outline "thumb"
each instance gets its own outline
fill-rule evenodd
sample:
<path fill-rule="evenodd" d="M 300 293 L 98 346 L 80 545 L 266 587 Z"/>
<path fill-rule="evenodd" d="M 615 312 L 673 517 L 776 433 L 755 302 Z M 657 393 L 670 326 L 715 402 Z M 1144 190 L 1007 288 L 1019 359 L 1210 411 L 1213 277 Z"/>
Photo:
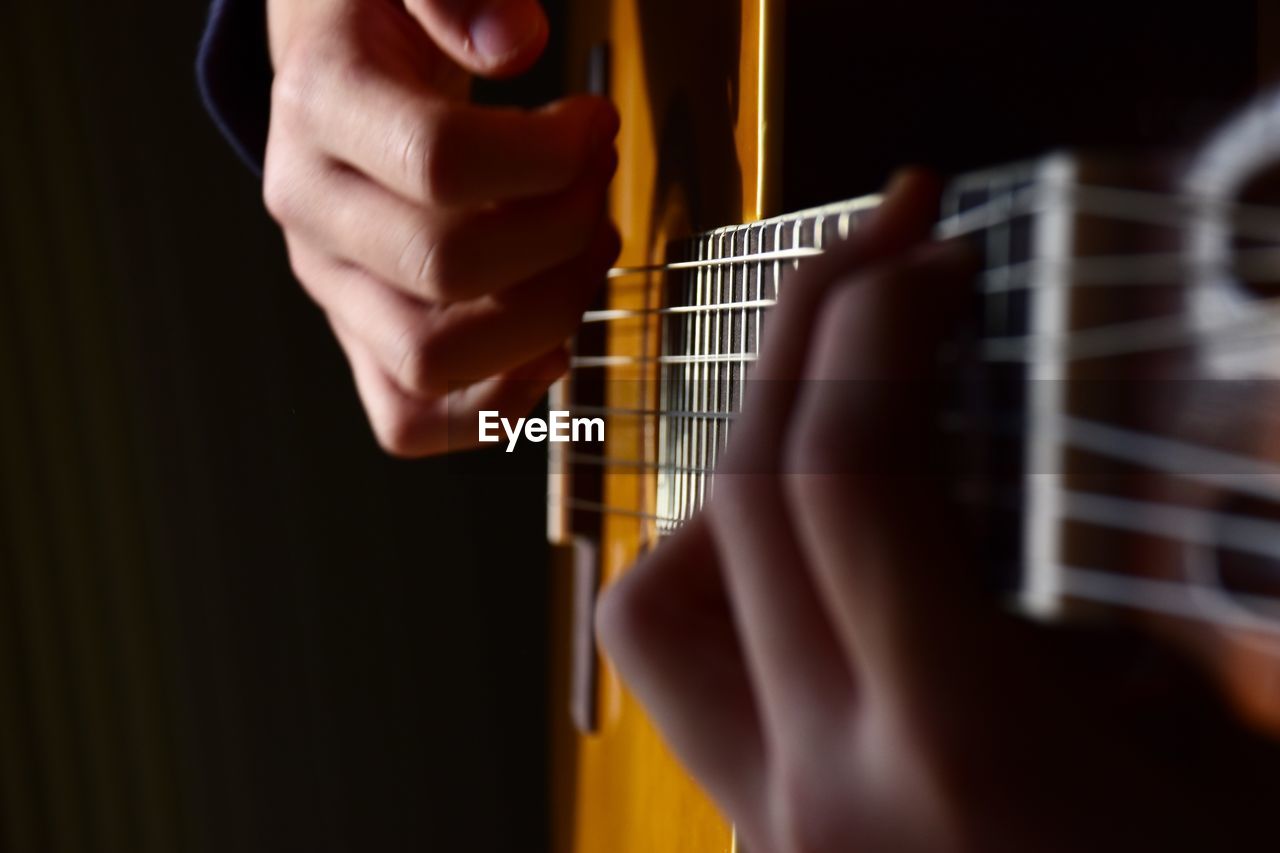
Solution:
<path fill-rule="evenodd" d="M 538 0 L 406 0 L 405 7 L 441 49 L 468 71 L 481 76 L 496 77 L 513 75 L 528 69 L 544 51 L 548 35 L 547 18 Z"/>

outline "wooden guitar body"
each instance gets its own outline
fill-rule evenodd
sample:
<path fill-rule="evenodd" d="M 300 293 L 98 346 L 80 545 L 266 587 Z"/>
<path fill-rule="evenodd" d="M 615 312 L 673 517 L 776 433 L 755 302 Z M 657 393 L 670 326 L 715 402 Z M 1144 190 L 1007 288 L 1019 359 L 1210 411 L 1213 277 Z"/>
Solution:
<path fill-rule="evenodd" d="M 572 19 L 571 52 L 576 67 L 604 72 L 623 121 L 618 146 L 621 168 L 613 189 L 611 211 L 623 238 L 621 267 L 645 267 L 664 263 L 670 242 L 716 225 L 758 220 L 770 212 L 775 182 L 778 81 L 780 41 L 773 0 L 615 0 L 611 3 L 580 2 Z M 553 850 L 620 853 L 726 853 L 734 847 L 732 830 L 669 753 L 640 708 L 589 645 L 591 592 L 621 573 L 654 543 L 657 532 L 649 513 L 658 483 L 649 470 L 604 467 L 586 488 L 563 488 L 579 506 L 597 502 L 614 510 L 602 515 L 551 502 L 551 540 L 562 546 L 557 574 L 557 663 L 575 661 L 553 692 L 555 790 Z M 657 371 L 649 361 L 659 346 L 657 322 L 643 316 L 609 328 L 608 354 L 634 363 L 607 369 L 598 401 L 613 410 L 647 410 L 655 406 Z M 641 312 L 663 304 L 665 276 L 658 272 L 627 277 L 609 288 L 606 309 Z M 655 436 L 647 418 L 611 418 L 603 455 L 611 459 L 646 459 Z M 570 479 L 566 458 L 553 458 L 552 491 L 558 478 Z M 574 721 L 564 714 L 564 696 L 585 693 L 574 697 Z M 581 389 L 576 390 L 573 409 L 582 411 Z"/>

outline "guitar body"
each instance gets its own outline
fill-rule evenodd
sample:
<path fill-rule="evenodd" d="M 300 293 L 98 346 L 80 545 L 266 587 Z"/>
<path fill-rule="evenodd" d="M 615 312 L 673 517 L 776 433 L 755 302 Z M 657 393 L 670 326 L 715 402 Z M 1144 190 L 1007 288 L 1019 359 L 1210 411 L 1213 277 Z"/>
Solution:
<path fill-rule="evenodd" d="M 776 171 L 777 87 L 780 43 L 773 0 L 616 0 L 578 3 L 571 25 L 571 52 L 577 69 L 607 63 L 608 88 L 623 118 L 618 144 L 621 168 L 613 189 L 611 211 L 623 238 L 620 266 L 635 267 L 662 264 L 669 242 L 723 223 L 756 221 L 771 211 Z M 617 576 L 653 544 L 657 532 L 644 507 L 652 506 L 657 479 L 644 471 L 604 469 L 591 489 L 616 513 L 581 518 L 552 504 L 551 539 L 562 546 L 556 576 L 558 625 L 568 629 L 558 635 L 555 659 L 561 676 L 553 693 L 555 800 L 553 807 L 554 850 L 620 853 L 726 853 L 733 848 L 733 832 L 668 751 L 642 711 L 607 664 L 588 648 L 591 593 Z M 653 407 L 657 370 L 642 362 L 609 369 L 601 398 L 612 409 L 640 410 Z M 648 459 L 654 437 L 646 419 L 610 419 L 604 456 L 619 459 Z M 658 350 L 658 324 L 644 319 L 611 327 L 606 349 L 611 356 L 641 360 Z M 663 275 L 634 276 L 609 288 L 607 309 L 643 310 L 663 303 Z M 574 699 L 580 709 L 572 721 L 564 714 L 564 691 L 595 694 Z"/>
<path fill-rule="evenodd" d="M 555 547 L 552 709 L 552 849 L 558 853 L 730 853 L 735 847 L 733 830 L 670 754 L 647 717 L 594 647 L 591 619 L 595 595 L 656 543 L 668 514 L 654 460 L 662 460 L 664 409 L 660 357 L 668 353 L 658 310 L 671 303 L 672 282 L 655 267 L 675 261 L 671 247 L 691 235 L 865 192 L 886 177 L 891 164 L 923 160 L 957 172 L 1071 143 L 1142 143 L 1174 134 L 1182 103 L 1148 105 L 1130 91 L 1081 81 L 1052 67 L 1054 59 L 1033 40 L 1012 57 L 993 55 L 998 44 L 953 38 L 947 20 L 916 44 L 916 62 L 933 57 L 933 74 L 948 61 L 969 61 L 980 69 L 967 80 L 919 75 L 884 76 L 898 58 L 864 61 L 854 48 L 860 34 L 833 30 L 828 22 L 849 23 L 848 2 L 813 0 L 785 9 L 781 0 L 583 0 L 572 7 L 569 34 L 571 68 L 592 70 L 596 88 L 607 89 L 623 117 L 618 145 L 621 167 L 612 191 L 611 212 L 624 240 L 619 266 L 631 271 L 612 280 L 597 310 L 613 322 L 584 326 L 574 357 L 579 370 L 553 393 L 553 408 L 608 415 L 606 441 L 589 466 L 563 445 L 551 447 L 549 538 Z M 1241 39 L 1250 39 L 1251 16 L 1239 14 L 1219 32 L 1186 24 L 1184 38 L 1156 40 L 1181 76 L 1169 84 L 1186 101 L 1221 106 L 1243 94 L 1242 80 L 1252 81 L 1252 58 L 1235 66 Z M 1010 120 L 1010 106 L 1024 81 L 1014 78 L 1002 89 L 982 75 L 1037 62 L 1046 105 Z M 890 90 L 909 118 L 885 123 L 898 107 L 880 104 L 878 124 L 868 132 L 839 83 L 867 78 L 866 96 Z M 1154 60 L 1118 50 L 1094 52 L 1091 66 L 1107 81 L 1126 80 Z M 912 11 L 881 4 L 858 12 L 886 32 L 910 32 Z M 960 3 L 929 11 L 967 24 L 974 37 L 991 38 L 981 17 L 990 5 Z M 1183 60 L 1184 44 L 1215 45 L 1226 58 L 1215 73 Z M 848 210 L 808 221 L 810 242 L 829 228 L 844 232 L 852 217 Z M 778 249 L 801 246 L 799 226 L 791 243 L 780 227 L 754 245 Z M 1256 685 L 1262 664 L 1230 653 L 1236 674 Z M 1056 26 L 1087 35 L 1093 26 L 1084 15 L 1062 15 Z M 1139 33 L 1151 18 L 1140 11 L 1116 13 Z M 730 253 L 752 245 L 752 236 L 720 238 Z M 1032 7 L 1006 1 L 997 4 L 1011 20 Z M 796 106 L 783 138 L 783 102 Z M 1180 14 L 1149 3 L 1162 20 Z M 1253 5 L 1226 0 L 1237 12 Z"/>

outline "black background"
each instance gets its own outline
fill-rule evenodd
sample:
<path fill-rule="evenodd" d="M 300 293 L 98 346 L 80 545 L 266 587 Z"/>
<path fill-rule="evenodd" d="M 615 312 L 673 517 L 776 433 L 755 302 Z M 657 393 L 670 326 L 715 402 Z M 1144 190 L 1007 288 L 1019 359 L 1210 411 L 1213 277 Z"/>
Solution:
<path fill-rule="evenodd" d="M 317 311 L 290 277 L 278 233 L 262 210 L 257 183 L 218 136 L 199 104 L 192 68 L 206 5 L 198 0 L 4 4 L 0 34 L 3 104 L 0 255 L 0 496 L 0 849 L 8 851 L 306 851 L 537 850 L 544 840 L 546 598 L 542 458 L 488 454 L 404 464 L 383 457 L 370 436 L 341 354 Z M 560 79 L 554 59 L 515 95 L 542 96 Z"/>

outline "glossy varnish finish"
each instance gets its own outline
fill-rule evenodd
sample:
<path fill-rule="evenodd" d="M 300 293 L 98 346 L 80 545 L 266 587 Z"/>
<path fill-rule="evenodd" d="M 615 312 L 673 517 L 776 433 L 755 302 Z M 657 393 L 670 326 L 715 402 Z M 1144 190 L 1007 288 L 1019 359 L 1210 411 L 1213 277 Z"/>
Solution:
<path fill-rule="evenodd" d="M 779 42 L 771 0 L 706 0 L 617 0 L 609 4 L 580 3 L 574 23 L 573 51 L 584 65 L 591 48 L 607 42 L 611 57 L 611 94 L 624 120 L 618 143 L 621 167 L 613 189 L 611 209 L 624 241 L 620 266 L 634 267 L 664 262 L 668 241 L 712 227 L 756 220 L 771 212 L 777 129 L 776 46 Z M 555 729 L 554 850 L 578 853 L 725 853 L 733 848 L 733 831 L 669 753 L 643 712 L 604 660 L 599 661 L 596 732 L 587 734 L 566 724 L 568 637 L 564 631 L 556 640 Z M 602 501 L 618 511 L 603 516 L 598 529 L 601 577 L 606 585 L 656 541 L 656 527 L 644 515 L 653 512 L 656 483 L 653 475 L 626 466 L 604 470 Z M 623 410 L 652 409 L 656 404 L 656 369 L 643 363 L 608 369 L 607 404 Z M 605 457 L 652 462 L 657 446 L 652 420 L 618 417 L 609 420 Z M 660 347 L 658 322 L 644 318 L 610 325 L 607 352 L 612 356 L 651 358 Z M 659 274 L 614 280 L 609 289 L 608 307 L 618 309 L 654 308 L 661 304 L 665 281 Z M 557 574 L 557 623 L 570 623 L 568 560 Z M 552 536 L 563 544 L 575 533 L 571 514 L 552 506 Z"/>

